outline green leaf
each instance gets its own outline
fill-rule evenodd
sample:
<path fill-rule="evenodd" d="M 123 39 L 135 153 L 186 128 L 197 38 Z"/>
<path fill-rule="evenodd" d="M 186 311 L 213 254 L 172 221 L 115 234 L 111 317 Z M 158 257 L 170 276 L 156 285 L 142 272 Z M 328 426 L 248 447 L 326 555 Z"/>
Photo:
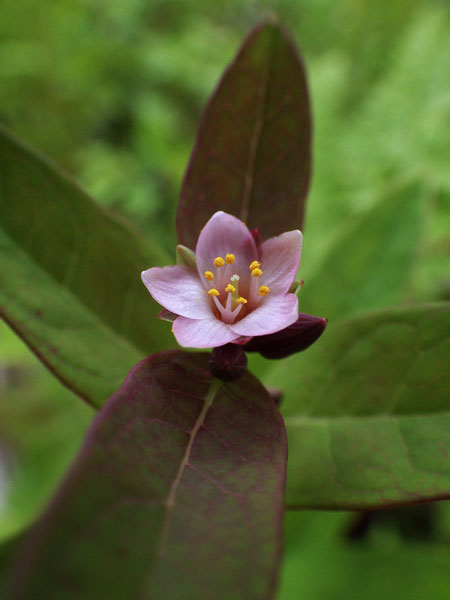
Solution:
<path fill-rule="evenodd" d="M 215 211 L 223 210 L 237 216 L 252 228 L 258 227 L 263 237 L 269 237 L 302 226 L 311 167 L 311 124 L 309 102 L 304 68 L 292 40 L 276 21 L 271 18 L 255 29 L 248 36 L 233 63 L 229 66 L 205 110 L 182 188 L 177 220 L 179 241 L 189 247 L 194 248 L 201 228 Z"/>
<path fill-rule="evenodd" d="M 450 316 L 449 305 L 436 304 L 408 309 L 388 310 L 347 321 L 329 327 L 319 342 L 304 354 L 292 356 L 280 362 L 267 376 L 264 384 L 282 388 L 286 394 L 282 406 L 288 434 L 289 449 L 287 505 L 295 507 L 346 508 L 378 507 L 450 497 L 450 384 L 448 366 L 450 351 Z"/>
<path fill-rule="evenodd" d="M 173 344 L 169 328 L 156 318 L 160 308 L 151 298 L 140 281 L 140 272 L 151 265 L 168 263 L 167 258 L 133 228 L 96 205 L 69 177 L 59 171 L 56 166 L 24 146 L 4 129 L 0 130 L 0 313 L 55 375 L 76 393 L 95 405 L 100 405 L 120 384 L 131 366 L 145 355 Z"/>
<path fill-rule="evenodd" d="M 173 351 L 156 354 L 144 360 L 131 371 L 124 384 L 100 412 L 73 467 L 48 511 L 27 539 L 13 569 L 11 596 L 17 600 L 44 597 L 83 600 L 183 599 L 216 598 L 219 592 L 221 600 L 260 600 L 272 598 L 279 560 L 286 458 L 286 441 L 283 420 L 265 388 L 250 373 L 235 383 L 224 383 L 211 378 L 208 369 L 209 355 Z"/>
<path fill-rule="evenodd" d="M 301 311 L 322 314 L 331 321 L 360 311 L 391 306 L 405 299 L 406 292 L 411 284 L 412 271 L 417 255 L 424 217 L 423 202 L 424 197 L 423 186 L 413 181 L 385 192 L 381 200 L 370 209 L 354 219 L 344 230 L 340 231 L 322 261 L 309 276 L 303 273 L 305 280 L 305 286 L 301 293 Z M 308 248 L 306 238 L 305 253 Z"/>

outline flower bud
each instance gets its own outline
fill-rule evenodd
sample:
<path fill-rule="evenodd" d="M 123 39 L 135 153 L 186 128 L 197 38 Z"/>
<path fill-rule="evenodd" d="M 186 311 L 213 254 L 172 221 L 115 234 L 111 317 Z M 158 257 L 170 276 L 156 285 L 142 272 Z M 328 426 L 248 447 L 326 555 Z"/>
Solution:
<path fill-rule="evenodd" d="M 325 329 L 327 323 L 327 319 L 306 314 L 300 313 L 297 321 L 288 327 L 275 333 L 267 335 L 254 337 L 246 344 L 241 347 L 247 352 L 258 352 L 266 358 L 275 359 L 283 358 L 292 354 L 305 350 L 319 338 Z"/>
<path fill-rule="evenodd" d="M 226 344 L 226 345 L 214 348 L 213 348 L 209 363 L 210 373 L 215 377 L 223 381 L 232 381 L 240 378 L 247 372 L 247 358 L 241 346 L 233 344 Z"/>
<path fill-rule="evenodd" d="M 292 282 L 291 286 L 288 291 L 290 293 L 294 293 L 298 296 L 299 296 L 304 284 L 304 280 L 294 279 L 293 284 Z"/>

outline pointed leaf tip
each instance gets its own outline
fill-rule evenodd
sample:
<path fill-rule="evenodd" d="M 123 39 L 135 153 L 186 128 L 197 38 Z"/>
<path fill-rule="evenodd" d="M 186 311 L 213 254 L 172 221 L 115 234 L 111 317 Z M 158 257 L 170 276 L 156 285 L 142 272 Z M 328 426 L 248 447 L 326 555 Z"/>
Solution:
<path fill-rule="evenodd" d="M 251 228 L 258 227 L 264 239 L 277 235 L 294 227 L 302 228 L 311 169 L 311 125 L 310 104 L 304 65 L 293 42 L 277 20 L 271 15 L 249 33 L 235 59 L 226 71 L 204 112 L 182 187 L 177 217 L 178 238 L 181 243 L 193 247 L 204 224 L 215 211 L 224 210 L 240 218 Z"/>

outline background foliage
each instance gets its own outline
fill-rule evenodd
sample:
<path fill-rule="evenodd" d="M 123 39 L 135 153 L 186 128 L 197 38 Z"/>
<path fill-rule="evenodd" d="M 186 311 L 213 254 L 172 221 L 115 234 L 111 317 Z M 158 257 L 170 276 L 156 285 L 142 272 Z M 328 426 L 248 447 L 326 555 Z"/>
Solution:
<path fill-rule="evenodd" d="M 239 2 L 231 0 L 225 3 L 144 0 L 15 2 L 4 0 L 0 25 L 0 120 L 74 174 L 98 201 L 128 216 L 173 255 L 177 195 L 203 104 L 246 31 L 270 9 L 276 10 L 301 46 L 309 73 L 315 127 L 313 183 L 308 203 L 302 273 L 305 282 L 302 310 L 338 319 L 363 310 L 413 302 L 449 299 L 448 222 L 450 186 L 445 126 L 450 106 L 444 78 L 450 67 L 446 40 L 448 17 L 444 3 L 396 0 L 382 5 L 374 1 L 319 1 Z M 289 513 L 286 520 L 287 550 L 279 597 L 283 599 L 306 598 L 364 597 L 445 598 L 450 587 L 446 566 L 450 541 L 450 518 L 447 505 L 437 504 L 428 507 L 374 514 Z M 2 326 L 0 336 L 0 538 L 5 539 L 19 531 L 41 509 L 79 444 L 93 413 L 47 374 L 11 332 Z M 262 359 L 252 358 L 253 370 L 262 372 Z"/>

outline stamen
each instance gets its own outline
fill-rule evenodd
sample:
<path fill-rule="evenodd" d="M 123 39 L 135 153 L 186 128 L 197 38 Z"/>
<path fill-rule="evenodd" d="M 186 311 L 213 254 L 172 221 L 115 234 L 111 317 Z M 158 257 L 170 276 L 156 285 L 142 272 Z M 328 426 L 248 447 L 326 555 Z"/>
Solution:
<path fill-rule="evenodd" d="M 253 271 L 255 269 L 260 267 L 261 265 L 261 263 L 260 262 L 255 260 L 249 265 L 249 269 Z"/>
<path fill-rule="evenodd" d="M 267 295 L 270 291 L 269 287 L 264 285 L 262 287 L 261 285 L 258 291 L 258 293 L 260 296 L 264 296 Z"/>
<path fill-rule="evenodd" d="M 245 304 L 249 301 L 243 297 L 240 297 L 235 301 L 239 304 Z"/>
<path fill-rule="evenodd" d="M 234 321 L 240 312 L 243 306 L 242 302 L 241 304 L 238 304 L 236 308 L 232 311 L 231 316 L 232 320 Z"/>
<path fill-rule="evenodd" d="M 215 304 L 222 318 L 223 319 L 226 314 L 226 310 L 215 295 L 214 294 L 213 299 Z"/>
<path fill-rule="evenodd" d="M 225 264 L 225 262 L 223 258 L 219 256 L 214 259 L 214 265 L 218 268 L 223 267 Z"/>
<path fill-rule="evenodd" d="M 225 307 L 225 310 L 228 315 L 232 312 L 232 296 L 229 292 L 227 298 L 227 299 Z"/>
<path fill-rule="evenodd" d="M 225 287 L 225 292 L 230 293 L 232 293 L 236 291 L 236 289 L 232 284 L 228 284 L 226 288 Z"/>
<path fill-rule="evenodd" d="M 214 274 L 210 271 L 205 271 L 204 275 L 208 281 L 212 281 L 214 278 Z"/>
<path fill-rule="evenodd" d="M 219 296 L 220 294 L 218 290 L 214 288 L 213 288 L 209 290 L 208 293 L 211 296 Z"/>
<path fill-rule="evenodd" d="M 257 267 L 253 269 L 251 275 L 253 277 L 260 277 L 262 274 L 262 270 Z"/>
<path fill-rule="evenodd" d="M 231 294 L 228 294 L 227 302 L 225 307 L 222 305 L 216 296 L 213 296 L 213 299 L 223 321 L 228 324 L 232 324 L 234 322 L 242 307 L 242 304 L 237 305 L 237 306 L 233 311 L 232 308 Z"/>
<path fill-rule="evenodd" d="M 231 253 L 227 254 L 226 255 L 226 263 L 231 264 L 233 264 L 235 261 L 235 255 Z"/>

